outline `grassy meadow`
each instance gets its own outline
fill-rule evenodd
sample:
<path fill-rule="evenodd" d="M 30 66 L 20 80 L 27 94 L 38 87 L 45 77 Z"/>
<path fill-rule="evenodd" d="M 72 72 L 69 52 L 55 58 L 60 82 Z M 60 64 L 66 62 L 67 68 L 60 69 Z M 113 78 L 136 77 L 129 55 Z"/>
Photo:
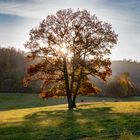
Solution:
<path fill-rule="evenodd" d="M 60 98 L 44 99 L 38 98 L 38 95 L 32 94 L 0 94 L 0 140 L 120 140 L 120 134 L 127 131 L 131 132 L 136 137 L 135 140 L 140 138 L 140 98 L 117 99 L 113 99 L 94 97 L 78 97 L 78 106 L 76 110 L 70 111 L 67 110 L 66 99 L 64 98 Z M 80 102 L 82 98 L 85 102 Z M 130 140 L 127 137 L 126 140 Z"/>

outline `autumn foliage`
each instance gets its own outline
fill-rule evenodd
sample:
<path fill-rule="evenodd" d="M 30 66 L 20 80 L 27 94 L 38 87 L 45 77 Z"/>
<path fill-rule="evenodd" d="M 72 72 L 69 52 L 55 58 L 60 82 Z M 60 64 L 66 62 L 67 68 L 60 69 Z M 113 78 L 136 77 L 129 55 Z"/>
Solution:
<path fill-rule="evenodd" d="M 117 36 L 112 29 L 111 25 L 105 22 L 99 21 L 95 15 L 91 15 L 87 10 L 80 10 L 74 11 L 71 9 L 63 9 L 65 10 L 60 10 L 54 15 L 49 15 L 41 22 L 39 26 L 34 29 L 30 30 L 30 37 L 25 46 L 29 51 L 28 59 L 34 62 L 28 69 L 28 75 L 24 81 L 25 85 L 33 80 L 42 80 L 41 95 L 44 97 L 50 97 L 62 95 L 67 96 L 68 102 L 68 107 L 71 108 L 76 107 L 75 102 L 77 94 L 82 94 L 86 95 L 96 93 L 100 90 L 94 85 L 92 85 L 87 76 L 92 75 L 98 77 L 106 82 L 106 77 L 111 76 L 111 69 L 110 67 L 111 63 L 108 57 L 110 53 L 110 49 L 117 43 Z"/>
<path fill-rule="evenodd" d="M 122 97 L 120 98 L 134 96 L 135 94 L 135 88 L 134 84 L 131 79 L 130 76 L 130 74 L 126 72 L 125 73 L 121 73 L 115 77 L 114 78 L 108 85 L 108 93 L 111 97 L 111 95 L 114 97 Z M 112 94 L 113 92 L 113 96 Z"/>

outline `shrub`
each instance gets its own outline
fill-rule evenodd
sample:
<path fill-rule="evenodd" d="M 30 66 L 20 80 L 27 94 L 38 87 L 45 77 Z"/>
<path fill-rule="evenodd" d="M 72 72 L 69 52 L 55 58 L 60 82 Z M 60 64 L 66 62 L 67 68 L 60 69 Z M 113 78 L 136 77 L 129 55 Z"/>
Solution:
<path fill-rule="evenodd" d="M 127 97 L 134 96 L 135 94 L 134 86 L 130 78 L 130 77 L 129 73 L 122 73 L 117 76 L 109 83 L 107 89 L 108 87 L 108 95 L 110 95 L 112 97 Z"/>

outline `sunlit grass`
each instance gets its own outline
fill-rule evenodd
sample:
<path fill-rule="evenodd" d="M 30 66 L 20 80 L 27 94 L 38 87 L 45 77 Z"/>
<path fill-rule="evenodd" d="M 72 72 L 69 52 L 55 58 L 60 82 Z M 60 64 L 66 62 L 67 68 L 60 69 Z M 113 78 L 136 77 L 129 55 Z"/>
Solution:
<path fill-rule="evenodd" d="M 129 131 L 133 134 L 139 136 L 140 134 L 140 102 L 126 102 L 128 101 L 122 102 L 118 99 L 119 102 L 114 102 L 116 99 L 112 99 L 92 97 L 79 97 L 78 100 L 80 102 L 81 99 L 84 99 L 84 103 L 79 103 L 78 104 L 78 108 L 71 112 L 67 110 L 66 100 L 63 98 L 58 98 L 46 100 L 38 99 L 38 95 L 8 94 L 1 94 L 0 97 L 1 104 L 0 109 L 0 140 L 22 140 L 20 139 L 27 140 L 37 140 L 56 139 L 60 140 L 67 139 L 74 140 L 79 139 L 84 140 L 113 139 L 118 139 L 120 135 L 124 129 Z M 55 105 L 57 104 L 63 104 L 61 105 Z M 132 100 L 136 98 L 131 99 Z"/>
<path fill-rule="evenodd" d="M 114 140 L 119 139 L 121 133 L 125 130 L 131 131 L 133 135 L 140 136 L 140 102 L 120 102 L 102 101 L 100 102 L 78 103 L 78 108 L 73 111 L 67 111 L 67 104 L 49 106 L 35 107 L 33 104 L 33 107 L 27 108 L 27 106 L 22 108 L 14 108 L 10 110 L 6 109 L 0 112 L 0 140 L 69 140 L 103 140 Z M 26 100 L 24 100 L 24 104 L 26 104 Z M 27 105 L 29 102 L 27 100 Z"/>

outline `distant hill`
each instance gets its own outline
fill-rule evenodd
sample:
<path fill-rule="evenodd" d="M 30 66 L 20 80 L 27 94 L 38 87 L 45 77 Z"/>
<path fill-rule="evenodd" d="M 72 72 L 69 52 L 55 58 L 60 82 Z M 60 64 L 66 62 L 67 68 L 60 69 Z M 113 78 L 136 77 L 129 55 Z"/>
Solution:
<path fill-rule="evenodd" d="M 112 66 L 111 64 L 112 71 L 112 75 L 113 77 L 119 74 L 120 73 L 127 72 L 131 75 L 130 76 L 135 84 L 138 85 L 140 85 L 140 63 L 125 61 L 112 61 Z"/>
<path fill-rule="evenodd" d="M 112 80 L 110 79 L 114 79 L 113 78 L 121 73 L 128 72 L 130 75 L 130 77 L 135 87 L 139 88 L 140 90 L 140 63 L 128 61 L 112 61 L 112 66 L 111 64 L 112 72 L 112 76 L 108 78 L 108 83 Z M 107 90 L 107 84 L 100 80 L 94 77 L 91 76 L 89 77 L 91 81 L 97 85 L 97 86 L 101 88 L 102 92 L 99 95 L 103 96 L 101 95 L 104 95 L 105 97 Z M 140 95 L 140 93 L 137 93 L 137 95 Z"/>

